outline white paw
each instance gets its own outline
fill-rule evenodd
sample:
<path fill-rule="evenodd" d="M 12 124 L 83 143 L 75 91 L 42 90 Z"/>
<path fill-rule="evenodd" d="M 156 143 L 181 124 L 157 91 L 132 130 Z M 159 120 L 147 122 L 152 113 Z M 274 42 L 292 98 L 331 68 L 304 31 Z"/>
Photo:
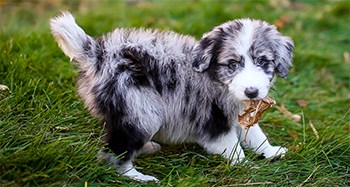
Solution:
<path fill-rule="evenodd" d="M 151 181 L 158 183 L 159 181 L 156 177 L 149 175 L 143 175 L 140 179 L 140 181 L 144 182 Z"/>
<path fill-rule="evenodd" d="M 134 168 L 131 169 L 127 171 L 128 172 L 123 173 L 123 175 L 135 180 L 142 182 L 149 182 L 147 181 L 159 182 L 159 180 L 158 179 L 154 177 L 149 175 L 145 175 L 140 172 L 139 172 Z"/>
<path fill-rule="evenodd" d="M 161 148 L 161 146 L 159 144 L 152 141 L 150 141 L 146 143 L 142 148 L 140 152 L 142 154 L 152 154 L 160 150 Z"/>
<path fill-rule="evenodd" d="M 279 146 L 272 146 L 268 148 L 263 151 L 264 156 L 267 158 L 282 157 L 284 156 L 287 151 L 287 148 Z"/>

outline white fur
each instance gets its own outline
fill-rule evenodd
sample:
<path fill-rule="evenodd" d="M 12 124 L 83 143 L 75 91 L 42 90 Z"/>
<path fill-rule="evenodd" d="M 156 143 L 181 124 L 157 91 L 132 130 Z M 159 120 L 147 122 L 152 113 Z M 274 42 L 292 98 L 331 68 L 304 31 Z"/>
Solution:
<path fill-rule="evenodd" d="M 51 19 L 50 24 L 52 33 L 62 50 L 66 55 L 72 59 L 74 58 L 78 59 L 82 57 L 78 54 L 80 53 L 80 49 L 83 44 L 82 42 L 85 41 L 88 36 L 86 34 L 76 23 L 73 16 L 68 12 L 62 12 L 61 16 L 60 16 L 55 19 Z"/>
<path fill-rule="evenodd" d="M 248 55 L 247 54 L 250 47 L 251 47 L 253 34 L 254 34 L 255 26 L 254 24 L 248 23 L 248 21 L 244 19 L 241 20 L 241 21 L 243 24 L 242 32 L 239 33 L 239 36 L 236 36 L 238 39 L 240 46 L 239 45 L 236 49 L 239 54 L 243 54 L 246 59 L 248 59 Z"/>
<path fill-rule="evenodd" d="M 204 142 L 199 142 L 208 153 L 213 154 L 220 154 L 225 158 L 231 160 L 231 164 L 233 165 L 242 161 L 245 157 L 245 155 L 241 146 L 239 142 L 239 138 L 236 131 L 235 132 L 235 128 L 232 128 L 230 132 L 226 135 L 222 136 L 214 141 Z"/>
<path fill-rule="evenodd" d="M 261 129 L 257 123 L 251 127 L 247 130 L 240 128 L 241 131 L 240 136 L 240 142 L 241 140 L 243 146 L 248 149 L 252 149 L 256 154 L 263 154 L 266 158 L 270 158 L 279 156 L 283 156 L 287 150 L 286 148 L 279 146 L 271 146 L 266 136 Z M 247 133 L 246 140 L 244 140 L 244 138 Z"/>
<path fill-rule="evenodd" d="M 263 98 L 267 96 L 269 89 L 271 84 L 268 76 L 260 69 L 253 65 L 253 64 L 248 57 L 245 63 L 245 67 L 241 72 L 237 74 L 229 85 L 229 89 L 233 92 L 238 99 L 243 100 L 247 100 L 251 99 L 247 97 L 245 93 L 244 93 L 247 88 L 252 87 L 256 88 L 259 90 L 259 94 L 256 99 L 258 100 Z"/>
<path fill-rule="evenodd" d="M 138 171 L 134 168 L 132 163 L 130 162 L 128 163 L 127 163 L 122 166 L 117 168 L 117 172 L 124 175 L 125 176 L 135 180 L 143 182 L 150 181 L 159 182 L 159 180 L 158 179 L 154 177 L 149 175 L 145 175 Z"/>

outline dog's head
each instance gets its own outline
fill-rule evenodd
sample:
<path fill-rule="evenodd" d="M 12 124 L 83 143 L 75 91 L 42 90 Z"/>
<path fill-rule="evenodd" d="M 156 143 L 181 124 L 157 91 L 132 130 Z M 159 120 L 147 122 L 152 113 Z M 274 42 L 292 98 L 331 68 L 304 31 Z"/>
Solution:
<path fill-rule="evenodd" d="M 294 45 L 291 39 L 280 34 L 274 26 L 262 21 L 249 19 L 240 19 L 222 24 L 203 36 L 196 48 L 196 57 L 193 66 L 194 70 L 200 72 L 207 72 L 211 78 L 222 83 L 227 86 L 229 90 L 233 93 L 235 97 L 241 100 L 260 99 L 266 96 L 276 76 L 286 77 L 289 69 L 292 65 L 292 60 Z"/>

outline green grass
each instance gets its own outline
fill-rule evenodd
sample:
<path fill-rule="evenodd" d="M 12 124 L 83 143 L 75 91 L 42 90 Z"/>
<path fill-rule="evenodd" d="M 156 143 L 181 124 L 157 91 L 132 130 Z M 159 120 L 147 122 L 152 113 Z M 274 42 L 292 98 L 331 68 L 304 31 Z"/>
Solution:
<path fill-rule="evenodd" d="M 0 90 L 0 186 L 190 186 L 238 186 L 242 185 L 279 186 L 350 186 L 350 62 L 349 58 L 350 48 L 350 5 L 349 1 L 292 1 L 290 5 L 283 6 L 261 1 L 194 1 L 144 1 L 131 3 L 106 1 L 99 2 L 93 1 L 66 1 L 53 5 L 46 2 L 0 2 L 0 84 L 8 86 L 12 92 Z M 227 20 L 244 17 L 263 19 L 271 23 L 276 23 L 284 17 L 288 22 L 280 29 L 283 34 L 291 36 L 296 43 L 294 65 L 287 80 L 279 79 L 271 95 L 276 99 L 279 105 L 284 105 L 293 113 L 302 115 L 303 120 L 295 122 L 275 108 L 268 110 L 260 124 L 268 132 L 271 143 L 291 148 L 284 158 L 274 162 L 259 159 L 252 153 L 247 154 L 250 166 L 237 165 L 232 167 L 218 155 L 208 155 L 197 145 L 163 146 L 161 151 L 153 155 L 146 155 L 136 158 L 135 165 L 144 173 L 154 175 L 162 181 L 158 184 L 150 183 L 139 183 L 120 176 L 107 166 L 96 162 L 96 155 L 101 146 L 100 139 L 104 131 L 98 121 L 90 116 L 75 92 L 76 69 L 59 49 L 50 33 L 48 22 L 49 18 L 58 14 L 60 9 L 68 9 L 76 15 L 77 22 L 92 36 L 97 36 L 109 31 L 116 27 L 143 27 L 169 29 L 185 34 L 190 34 L 198 38 L 213 27 Z M 307 101 L 307 107 L 302 107 L 297 104 L 298 99 Z M 310 125 L 314 126 L 318 134 L 318 139 Z"/>

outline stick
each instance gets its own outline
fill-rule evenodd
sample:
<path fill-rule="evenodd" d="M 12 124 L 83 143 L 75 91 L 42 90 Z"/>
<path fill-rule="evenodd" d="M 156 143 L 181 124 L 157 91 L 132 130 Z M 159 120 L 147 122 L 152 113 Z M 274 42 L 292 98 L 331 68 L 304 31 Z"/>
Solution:
<path fill-rule="evenodd" d="M 256 115 L 258 112 L 262 102 L 262 101 L 261 99 L 258 103 L 258 104 L 255 109 L 255 111 L 253 117 L 254 115 L 253 121 L 257 120 L 256 119 Z M 250 126 L 249 126 L 245 134 L 244 141 L 244 142 L 248 142 L 246 140 L 248 132 L 250 128 Z"/>
<path fill-rule="evenodd" d="M 256 115 L 258 112 L 262 102 L 262 101 L 261 99 L 258 103 L 257 107 L 256 105 L 253 121 L 257 120 L 256 119 Z"/>
<path fill-rule="evenodd" d="M 262 185 L 273 184 L 273 182 L 255 182 L 251 183 L 238 184 L 226 185 L 229 186 L 247 186 L 258 185 Z"/>
<path fill-rule="evenodd" d="M 248 132 L 250 128 L 249 126 L 245 134 L 244 138 L 244 142 L 247 143 L 246 139 L 247 137 Z"/>
<path fill-rule="evenodd" d="M 319 164 L 313 171 L 306 179 L 307 180 L 305 180 L 300 184 L 296 187 L 301 187 L 302 186 L 307 182 L 309 181 L 312 176 L 320 166 Z"/>
<path fill-rule="evenodd" d="M 319 139 L 319 136 L 317 131 L 312 122 L 310 120 L 309 124 L 313 131 L 316 137 L 316 139 Z"/>

